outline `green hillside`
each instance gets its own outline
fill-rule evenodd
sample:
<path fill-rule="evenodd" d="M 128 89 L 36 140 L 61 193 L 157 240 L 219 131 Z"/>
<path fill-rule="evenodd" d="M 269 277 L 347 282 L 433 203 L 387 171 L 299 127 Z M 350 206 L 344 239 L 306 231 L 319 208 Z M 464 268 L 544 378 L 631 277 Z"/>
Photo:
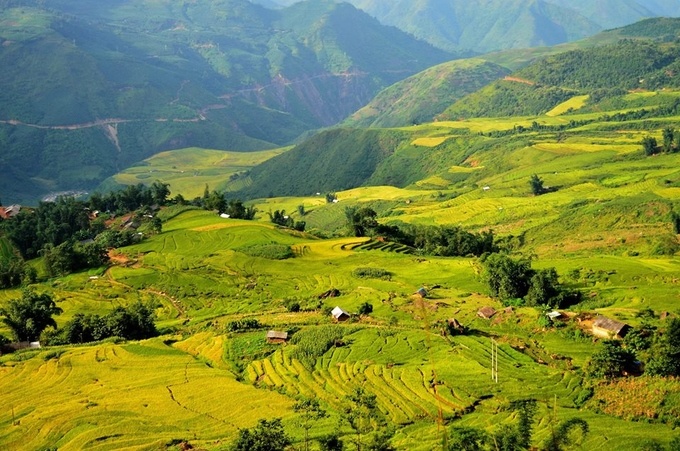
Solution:
<path fill-rule="evenodd" d="M 508 74 L 508 70 L 494 64 L 475 59 L 466 59 L 448 62 L 433 67 L 400 82 L 396 83 L 380 93 L 370 102 L 343 122 L 344 125 L 362 127 L 392 127 L 432 121 L 434 117 L 456 100 L 479 89 L 485 85 Z"/>
<path fill-rule="evenodd" d="M 305 131 L 334 124 L 369 101 L 380 89 L 432 65 L 450 59 L 451 55 L 380 23 L 352 7 L 331 2 L 305 2 L 277 12 L 240 0 L 231 0 L 218 4 L 200 1 L 185 5 L 165 1 L 140 4 L 128 2 L 100 5 L 82 1 L 52 2 L 47 10 L 39 1 L 9 1 L 0 13 L 0 64 L 7 69 L 0 85 L 3 110 L 0 116 L 0 165 L 4 176 L 0 186 L 5 201 L 36 199 L 42 192 L 90 189 L 115 172 L 160 151 L 192 146 L 244 151 L 259 150 L 289 143 Z M 345 24 L 361 24 L 361 35 Z M 418 61 L 408 59 L 411 54 L 419 54 Z M 308 26 L 301 27 L 300 16 Z"/>
<path fill-rule="evenodd" d="M 665 88 L 676 88 L 678 84 L 676 67 L 680 47 L 676 44 L 642 40 L 622 40 L 617 43 L 590 48 L 575 50 L 544 57 L 504 78 L 456 102 L 437 118 L 441 120 L 448 120 L 471 117 L 486 117 L 545 114 L 559 104 L 576 95 L 591 95 L 590 103 L 594 104 L 606 98 L 618 96 L 635 89 L 657 90 Z M 672 22 L 675 32 L 680 31 L 680 23 L 676 19 Z M 644 27 L 638 26 L 642 29 L 650 28 L 656 20 Z"/>

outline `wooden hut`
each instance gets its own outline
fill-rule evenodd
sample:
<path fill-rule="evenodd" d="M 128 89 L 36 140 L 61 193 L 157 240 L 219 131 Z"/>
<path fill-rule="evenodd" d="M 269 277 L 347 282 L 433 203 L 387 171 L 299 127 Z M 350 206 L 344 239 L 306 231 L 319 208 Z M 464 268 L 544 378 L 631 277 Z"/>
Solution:
<path fill-rule="evenodd" d="M 421 287 L 413 294 L 422 298 L 426 298 L 428 295 L 428 294 L 427 290 L 423 287 Z"/>
<path fill-rule="evenodd" d="M 266 339 L 267 343 L 274 344 L 279 344 L 286 343 L 288 339 L 288 332 L 275 331 L 271 330 L 267 332 Z"/>
<path fill-rule="evenodd" d="M 338 306 L 336 306 L 331 312 L 331 314 L 336 322 L 341 322 L 345 321 L 349 319 L 351 315 Z"/>
<path fill-rule="evenodd" d="M 593 335 L 603 338 L 612 339 L 612 338 L 621 339 L 627 334 L 631 327 L 624 323 L 602 316 L 598 316 L 593 323 L 592 330 Z"/>

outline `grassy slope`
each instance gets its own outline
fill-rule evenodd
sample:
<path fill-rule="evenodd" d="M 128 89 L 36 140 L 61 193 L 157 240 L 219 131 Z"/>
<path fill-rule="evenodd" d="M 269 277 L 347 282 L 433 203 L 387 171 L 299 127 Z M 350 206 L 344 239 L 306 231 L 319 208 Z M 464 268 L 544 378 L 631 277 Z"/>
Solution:
<path fill-rule="evenodd" d="M 555 353 L 572 357 L 575 366 L 582 366 L 594 347 L 590 341 L 571 341 L 554 332 L 535 331 L 535 311 L 523 308 L 492 323 L 476 319 L 475 310 L 484 305 L 500 306 L 484 296 L 471 259 L 424 258 L 381 251 L 350 251 L 362 239 L 350 238 L 322 240 L 281 231 L 266 224 L 224 220 L 207 212 L 190 210 L 166 222 L 163 233 L 122 251 L 130 260 L 127 266 L 115 266 L 94 281 L 85 274 L 74 275 L 44 287 L 54 292 L 66 314 L 57 319 L 61 324 L 76 311 L 106 312 L 114 305 L 140 298 L 156 302 L 161 328 L 184 323 L 192 338 L 168 337 L 179 342 L 167 344 L 158 339 L 122 345 L 105 344 L 25 353 L 2 358 L 0 387 L 12 387 L 9 401 L 20 424 L 0 435 L 0 443 L 11 447 L 19 443 L 35 448 L 56 443 L 66 450 L 97 444 L 102 449 L 117 449 L 123 446 L 158 446 L 175 438 L 185 438 L 210 450 L 233 438 L 237 427 L 252 426 L 258 417 L 282 416 L 295 439 L 302 437 L 292 421 L 291 404 L 296 395 L 316 396 L 334 415 L 314 428 L 312 437 L 332 431 L 345 393 L 360 384 L 377 394 L 381 411 L 399 427 L 395 442 L 400 449 L 431 449 L 439 443 L 438 418 L 450 418 L 475 404 L 477 408 L 458 423 L 490 429 L 500 421 L 512 421 L 501 407 L 509 400 L 530 395 L 539 399 L 541 411 L 545 413 L 557 395 L 559 418 L 586 417 L 593 431 L 610 431 L 608 442 L 594 432 L 584 446 L 596 450 L 614 443 L 621 449 L 634 449 L 643 437 L 663 437 L 671 432 L 667 426 L 626 422 L 572 407 L 574 398 L 581 392 L 582 379 L 561 361 L 549 359 Z M 677 287 L 670 281 L 680 275 L 680 269 L 674 260 L 604 256 L 600 258 L 538 259 L 537 266 L 556 265 L 561 273 L 576 268 L 617 272 L 589 287 L 599 295 L 589 308 L 636 323 L 633 314 L 641 305 L 669 309 Z M 347 327 L 346 347 L 332 349 L 310 369 L 290 357 L 291 346 L 277 351 L 262 344 L 264 330 L 249 334 L 224 334 L 226 322 L 246 316 L 257 318 L 270 328 L 311 327 L 329 322 L 316 311 L 290 315 L 282 305 L 282 299 L 299 299 L 305 308 L 318 306 L 317 294 L 336 287 L 343 295 L 322 303 L 355 311 L 363 301 L 375 306 L 373 315 Z M 248 257 L 237 250 L 243 245 L 274 242 L 293 246 L 299 257 L 282 262 Z M 454 316 L 480 333 L 445 341 L 431 323 Z M 500 384 L 494 384 L 488 376 L 488 340 L 485 333 L 500 339 Z M 355 279 L 350 272 L 360 265 L 387 269 L 394 275 L 387 281 Z M 419 286 L 435 286 L 430 301 L 422 304 L 410 296 Z M 547 434 L 549 423 L 539 421 L 536 442 Z M 228 395 L 230 403 L 214 403 L 215 389 Z M 236 382 L 232 371 L 243 366 L 245 382 Z M 0 412 L 0 424 L 11 423 L 11 410 Z M 428 382 L 434 372 L 439 383 L 435 393 Z M 525 355 L 514 348 L 527 343 L 532 351 Z M 233 412 L 232 405 L 248 406 L 248 413 Z M 2 291 L 3 300 L 17 294 Z M 548 366 L 535 363 L 538 358 L 548 361 Z M 386 326 L 393 316 L 397 325 Z M 253 389 L 255 385 L 277 391 Z M 41 390 L 34 389 L 39 376 Z"/>
<path fill-rule="evenodd" d="M 279 149 L 257 152 L 231 152 L 193 148 L 159 153 L 148 159 L 117 174 L 110 179 L 104 182 L 104 186 L 114 183 L 121 185 L 144 183 L 150 183 L 157 179 L 169 184 L 172 195 L 180 194 L 189 199 L 202 195 L 206 183 L 211 189 L 224 190 L 236 190 L 241 186 L 231 187 L 229 182 L 231 177 L 248 170 L 272 157 L 279 155 L 288 149 Z"/>

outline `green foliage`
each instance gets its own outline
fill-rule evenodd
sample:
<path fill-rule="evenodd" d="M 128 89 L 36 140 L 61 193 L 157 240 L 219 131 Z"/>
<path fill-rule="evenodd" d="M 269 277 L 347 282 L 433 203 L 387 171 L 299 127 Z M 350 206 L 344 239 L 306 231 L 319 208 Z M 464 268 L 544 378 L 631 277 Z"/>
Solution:
<path fill-rule="evenodd" d="M 587 422 L 580 418 L 571 418 L 562 422 L 551 432 L 551 436 L 546 440 L 542 449 L 546 451 L 561 451 L 574 444 L 578 447 L 590 430 Z M 580 439 L 578 442 L 574 443 L 572 436 L 575 430 L 581 431 L 579 435 Z"/>
<path fill-rule="evenodd" d="M 545 193 L 545 189 L 543 185 L 543 181 L 538 175 L 534 174 L 530 177 L 529 183 L 532 194 L 536 195 L 540 195 Z"/>
<path fill-rule="evenodd" d="M 504 301 L 511 299 L 522 298 L 528 293 L 531 277 L 535 274 L 528 261 L 516 261 L 505 255 L 501 254 L 491 254 L 482 262 L 484 270 L 482 276 L 484 282 L 489 288 L 491 296 Z"/>
<path fill-rule="evenodd" d="M 72 241 L 67 241 L 55 247 L 48 243 L 43 249 L 42 252 L 47 273 L 52 277 L 65 275 L 82 269 L 99 267 L 104 266 L 109 262 L 109 258 L 106 247 L 102 244 L 98 242 L 86 243 L 75 243 Z"/>
<path fill-rule="evenodd" d="M 352 276 L 357 278 L 366 279 L 379 279 L 388 280 L 392 278 L 392 273 L 382 268 L 361 267 L 355 268 L 352 272 Z"/>
<path fill-rule="evenodd" d="M 485 450 L 485 446 L 489 438 L 487 434 L 482 430 L 469 427 L 453 427 L 449 429 L 447 439 L 444 443 L 446 451 L 481 451 Z"/>
<path fill-rule="evenodd" d="M 37 278 L 37 274 L 34 268 L 27 264 L 21 259 L 17 257 L 10 257 L 12 258 L 4 259 L 0 258 L 0 288 L 9 288 L 18 286 L 24 284 L 34 283 Z"/>
<path fill-rule="evenodd" d="M 602 348 L 592 355 L 588 363 L 587 370 L 588 374 L 592 377 L 599 378 L 613 378 L 622 376 L 634 368 L 635 357 L 631 352 L 623 348 L 620 342 L 611 340 L 607 340 L 602 343 Z"/>
<path fill-rule="evenodd" d="M 83 343 L 101 340 L 112 337 L 119 337 L 124 339 L 137 340 L 151 338 L 158 334 L 155 324 L 155 316 L 152 306 L 137 302 L 127 307 L 117 307 L 107 315 L 86 315 L 78 313 L 60 329 L 48 335 L 48 344 L 57 345 Z"/>
<path fill-rule="evenodd" d="M 345 214 L 349 231 L 352 236 L 361 237 L 371 235 L 373 234 L 378 225 L 376 218 L 377 218 L 377 213 L 372 209 L 368 207 L 359 208 L 359 207 L 354 206 L 345 208 Z"/>
<path fill-rule="evenodd" d="M 290 246 L 274 243 L 267 244 L 255 244 L 238 248 L 237 250 L 252 257 L 259 257 L 274 260 L 282 260 L 295 257 L 295 256 Z"/>
<path fill-rule="evenodd" d="M 344 447 L 344 444 L 337 433 L 333 434 L 322 436 L 319 440 L 320 451 L 343 451 Z"/>
<path fill-rule="evenodd" d="M 380 412 L 377 405 L 377 398 L 375 394 L 368 392 L 361 387 L 355 387 L 352 392 L 345 397 L 346 404 L 343 411 L 343 418 L 349 425 L 354 432 L 354 443 L 358 451 L 362 448 L 364 436 L 376 428 L 376 422 L 382 419 Z"/>
<path fill-rule="evenodd" d="M 56 328 L 56 323 L 52 316 L 62 314 L 62 309 L 57 306 L 52 296 L 47 293 L 37 293 L 27 288 L 22 291 L 22 298 L 12 299 L 0 310 L 0 315 L 3 315 L 2 321 L 11 331 L 16 341 L 36 341 L 40 336 L 43 330 L 49 326 Z"/>
<path fill-rule="evenodd" d="M 280 418 L 275 418 L 271 420 L 260 419 L 254 428 L 246 429 L 240 429 L 238 438 L 231 448 L 231 451 L 283 451 L 291 444 L 291 440 L 285 432 Z"/>
<path fill-rule="evenodd" d="M 227 331 L 232 332 L 241 332 L 260 328 L 261 325 L 257 319 L 249 318 L 244 318 L 246 319 L 237 320 L 229 322 L 226 327 Z"/>
<path fill-rule="evenodd" d="M 650 156 L 659 153 L 659 147 L 656 138 L 649 136 L 643 138 L 641 145 L 646 156 Z"/>
<path fill-rule="evenodd" d="M 680 376 L 680 319 L 673 317 L 669 322 L 664 332 L 654 345 L 650 353 L 652 357 L 647 364 L 645 368 L 646 374 L 662 376 Z"/>
<path fill-rule="evenodd" d="M 370 315 L 373 311 L 373 305 L 368 302 L 363 302 L 360 306 L 358 310 L 359 315 Z"/>

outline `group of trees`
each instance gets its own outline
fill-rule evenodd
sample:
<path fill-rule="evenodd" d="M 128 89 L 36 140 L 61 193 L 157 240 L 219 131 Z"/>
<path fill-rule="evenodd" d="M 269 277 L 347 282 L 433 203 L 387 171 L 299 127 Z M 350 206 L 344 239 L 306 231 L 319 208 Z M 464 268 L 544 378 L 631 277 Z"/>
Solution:
<path fill-rule="evenodd" d="M 680 319 L 674 318 L 668 322 L 666 329 L 662 333 L 655 327 L 645 323 L 629 332 L 622 341 L 608 340 L 604 341 L 601 348 L 591 356 L 588 366 L 588 372 L 592 377 L 601 378 L 614 378 L 641 371 L 641 367 L 635 362 L 644 362 L 644 373 L 651 376 L 672 377 L 680 377 Z"/>
<path fill-rule="evenodd" d="M 647 156 L 654 155 L 662 152 L 665 153 L 672 153 L 680 151 L 680 130 L 676 130 L 670 126 L 662 130 L 662 134 L 663 140 L 661 145 L 659 145 L 657 139 L 651 136 L 645 136 L 641 143 L 643 151 Z"/>
<path fill-rule="evenodd" d="M 83 343 L 101 340 L 112 337 L 118 337 L 131 340 L 139 340 L 153 337 L 157 335 L 157 331 L 154 320 L 155 315 L 151 306 L 137 302 L 125 307 L 119 306 L 107 314 L 103 315 L 86 315 L 78 313 L 60 329 L 47 331 L 42 335 L 46 345 L 59 345 Z"/>
<path fill-rule="evenodd" d="M 533 426 L 537 411 L 537 402 L 532 399 L 524 399 L 511 402 L 509 408 L 518 417 L 515 425 L 504 424 L 490 434 L 483 430 L 470 427 L 454 427 L 449 431 L 449 435 L 444 441 L 444 448 L 448 451 L 482 451 L 486 450 L 517 451 L 532 449 L 539 449 L 543 451 L 560 451 L 569 446 L 581 443 L 589 431 L 589 425 L 585 420 L 578 418 L 571 418 L 551 427 L 551 432 L 539 448 L 533 448 L 531 444 L 533 435 Z"/>
<path fill-rule="evenodd" d="M 543 451 L 560 451 L 569 446 L 580 444 L 589 432 L 589 425 L 585 420 L 578 418 L 570 418 L 552 426 L 550 434 L 538 448 L 532 448 L 534 425 L 538 407 L 535 399 L 523 399 L 511 402 L 507 408 L 517 418 L 515 424 L 504 424 L 491 433 L 481 429 L 470 427 L 451 427 L 443 439 L 442 448 L 447 451 L 521 451 L 529 449 L 539 449 Z M 394 433 L 377 407 L 377 396 L 358 386 L 346 397 L 341 415 L 342 422 L 350 427 L 352 431 L 346 440 L 358 451 L 391 451 L 395 448 L 389 443 Z M 232 445 L 231 451 L 284 451 L 292 442 L 279 417 L 271 420 L 261 419 L 254 428 L 240 430 L 238 438 Z M 296 424 L 304 430 L 304 451 L 309 450 L 309 431 L 315 422 L 328 416 L 326 411 L 321 408 L 317 400 L 304 399 L 294 404 L 294 410 L 300 414 Z M 319 449 L 323 451 L 339 451 L 346 449 L 345 441 L 336 433 L 318 438 Z M 550 423 L 556 422 L 556 418 L 551 418 Z"/>
<path fill-rule="evenodd" d="M 567 288 L 560 284 L 556 270 L 552 268 L 538 270 L 532 269 L 530 261 L 513 259 L 505 254 L 493 253 L 482 259 L 482 278 L 489 289 L 489 294 L 493 297 L 498 299 L 506 305 L 548 306 L 552 308 L 563 308 L 580 302 L 582 293 Z"/>
<path fill-rule="evenodd" d="M 11 330 L 13 337 L 16 341 L 36 341 L 42 338 L 45 345 L 58 345 L 91 342 L 115 336 L 127 339 L 142 339 L 156 336 L 157 332 L 154 321 L 155 315 L 152 307 L 140 302 L 134 303 L 127 307 L 117 307 L 105 316 L 77 314 L 59 330 L 53 317 L 62 313 L 62 309 L 57 306 L 53 297 L 47 293 L 39 293 L 27 288 L 22 291 L 21 297 L 9 300 L 0 311 L 3 323 Z M 46 330 L 49 326 L 53 330 Z"/>
<path fill-rule="evenodd" d="M 306 221 L 295 221 L 293 217 L 287 214 L 285 210 L 275 210 L 273 213 L 271 212 L 268 213 L 271 222 L 280 226 L 294 229 L 298 231 L 304 231 L 306 227 Z M 301 210 L 304 211 L 304 208 Z"/>
<path fill-rule="evenodd" d="M 225 194 L 215 190 L 210 191 L 207 184 L 204 190 L 203 196 L 195 198 L 190 204 L 198 206 L 206 210 L 216 211 L 220 214 L 227 214 L 231 218 L 236 219 L 253 220 L 258 210 L 253 206 L 245 206 L 242 201 L 236 199 L 228 200 Z M 182 198 L 180 203 L 186 203 Z"/>
<path fill-rule="evenodd" d="M 465 256 L 472 255 L 476 256 L 497 251 L 497 246 L 494 241 L 493 231 L 486 231 L 479 233 L 472 233 L 455 226 L 384 225 L 377 222 L 377 213 L 369 207 L 346 207 L 345 212 L 348 229 L 353 236 L 380 236 L 386 240 L 416 248 L 425 255 L 446 256 Z"/>
<path fill-rule="evenodd" d="M 20 298 L 16 299 L 12 299 L 7 302 L 4 308 L 0 309 L 0 316 L 3 316 L 2 321 L 12 332 L 13 338 L 17 341 L 21 342 L 26 341 L 37 341 L 43 331 L 49 326 L 56 328 L 56 322 L 52 316 L 62 314 L 62 309 L 57 306 L 52 296 L 46 293 L 37 293 L 29 289 L 24 289 Z"/>
<path fill-rule="evenodd" d="M 92 194 L 87 203 L 88 207 L 93 210 L 97 210 L 103 212 L 108 212 L 120 215 L 147 206 L 163 206 L 169 203 L 168 196 L 170 195 L 169 184 L 156 181 L 149 186 L 143 184 L 129 185 L 122 189 L 103 194 L 96 193 Z"/>

